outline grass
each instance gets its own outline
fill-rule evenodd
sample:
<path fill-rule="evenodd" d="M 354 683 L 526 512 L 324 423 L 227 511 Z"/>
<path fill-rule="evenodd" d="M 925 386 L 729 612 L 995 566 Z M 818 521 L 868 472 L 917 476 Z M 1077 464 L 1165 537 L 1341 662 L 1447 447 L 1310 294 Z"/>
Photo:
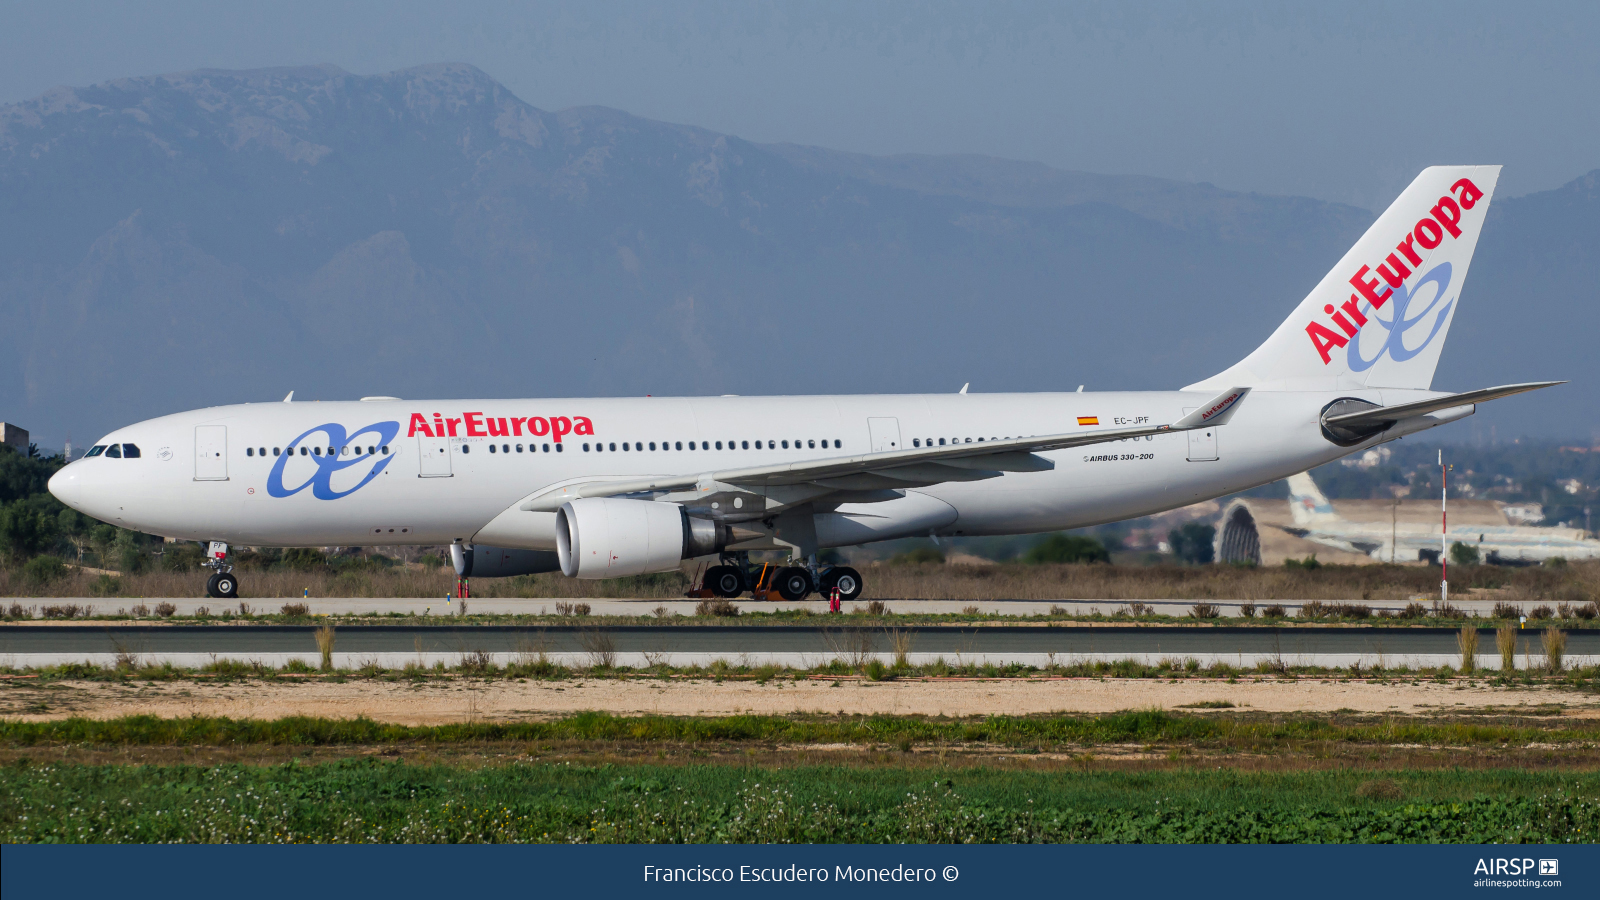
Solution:
<path fill-rule="evenodd" d="M 1305 600 L 1397 605 L 1437 591 L 1438 570 L 1423 566 L 1374 565 L 1303 568 L 1214 566 L 1067 564 L 963 566 L 928 564 L 867 566 L 863 602 L 906 598 L 948 600 L 1103 600 L 1117 603 L 1142 600 L 1237 601 Z M 456 589 L 453 570 L 412 565 L 344 571 L 240 571 L 241 589 L 248 598 L 299 598 L 306 589 L 315 597 L 443 597 Z M 1560 567 L 1503 568 L 1490 566 L 1452 567 L 1451 590 L 1481 596 L 1484 590 L 1511 609 L 1553 603 L 1578 609 L 1600 596 L 1600 561 L 1583 561 Z M 568 579 L 556 573 L 474 581 L 471 591 L 476 598 L 643 599 L 682 598 L 688 579 L 677 572 L 599 581 Z M 0 570 L 0 596 L 53 597 L 103 596 L 102 608 L 114 603 L 111 588 L 124 598 L 197 596 L 204 585 L 203 575 L 191 572 L 149 572 L 122 575 L 114 586 L 76 568 L 43 584 L 28 580 L 19 569 Z"/>
<path fill-rule="evenodd" d="M 162 718 L 143 716 L 103 719 L 76 718 L 33 722 L 0 719 L 0 743 L 15 747 L 69 744 L 124 746 L 252 746 L 435 745 L 567 741 L 694 744 L 726 742 L 796 745 L 880 745 L 908 739 L 920 745 L 991 744 L 1014 747 L 1077 747 L 1122 744 L 1182 744 L 1235 749 L 1290 749 L 1307 742 L 1334 742 L 1346 745 L 1420 744 L 1461 747 L 1567 743 L 1593 745 L 1600 737 L 1596 730 L 1549 717 L 1536 725 L 1470 721 L 1343 721 L 1317 716 L 1288 717 L 1187 715 L 1148 710 L 1101 716 L 996 716 L 967 720 L 898 716 L 825 717 L 821 716 L 625 717 L 595 712 L 542 722 L 478 722 L 417 726 L 382 723 L 365 718 L 341 719 L 295 717 L 273 720 L 234 719 L 219 717 Z"/>
<path fill-rule="evenodd" d="M 7 842 L 179 842 L 920 843 L 1112 842 L 1593 843 L 1600 827 L 1600 778 L 1589 774 L 1485 770 L 1382 773 L 1341 770 L 1293 774 L 1184 770 L 1140 773 L 822 766 L 767 769 L 720 765 L 577 765 L 516 761 L 474 769 L 365 759 L 311 765 L 217 766 L 15 765 L 0 771 L 0 840 Z"/>

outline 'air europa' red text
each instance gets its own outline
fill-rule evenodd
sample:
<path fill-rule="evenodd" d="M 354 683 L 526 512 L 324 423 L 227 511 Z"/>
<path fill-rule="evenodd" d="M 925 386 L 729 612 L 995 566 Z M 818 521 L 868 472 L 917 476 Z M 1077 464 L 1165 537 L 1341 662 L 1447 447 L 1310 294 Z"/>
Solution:
<path fill-rule="evenodd" d="M 500 417 L 487 416 L 482 412 L 465 412 L 459 417 L 451 418 L 435 411 L 431 421 L 422 413 L 412 413 L 407 436 L 450 437 L 495 437 L 512 436 L 547 437 L 560 444 L 565 434 L 587 436 L 596 434 L 591 418 L 582 416 L 569 417 L 565 416 Z"/>

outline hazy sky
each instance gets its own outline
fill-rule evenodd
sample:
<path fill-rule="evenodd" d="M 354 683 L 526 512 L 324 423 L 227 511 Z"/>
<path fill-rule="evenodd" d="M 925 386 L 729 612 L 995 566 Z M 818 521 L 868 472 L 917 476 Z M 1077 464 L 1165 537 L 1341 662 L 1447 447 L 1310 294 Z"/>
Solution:
<path fill-rule="evenodd" d="M 361 75 L 445 60 L 474 63 L 540 109 L 596 104 L 763 141 L 789 141 L 871 153 L 983 153 L 1096 172 L 1150 174 L 1263 192 L 1307 195 L 1381 209 L 1425 164 L 1502 163 L 1505 196 L 1552 188 L 1600 165 L 1600 2 L 1362 3 L 872 3 L 859 1 L 794 4 L 715 2 L 271 2 L 22 3 L 0 2 L 0 104 L 31 98 L 53 86 L 205 67 L 237 68 L 329 62 Z"/>

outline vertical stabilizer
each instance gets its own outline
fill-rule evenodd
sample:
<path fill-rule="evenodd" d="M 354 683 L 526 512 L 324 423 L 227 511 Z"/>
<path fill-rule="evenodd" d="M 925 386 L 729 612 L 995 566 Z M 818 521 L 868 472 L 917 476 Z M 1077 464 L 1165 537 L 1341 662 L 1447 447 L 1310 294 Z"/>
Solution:
<path fill-rule="evenodd" d="M 1235 384 L 1269 390 L 1334 390 L 1372 388 L 1429 389 L 1498 177 L 1500 166 L 1442 166 L 1425 169 L 1264 343 L 1236 366 L 1184 390 L 1217 390 Z"/>
<path fill-rule="evenodd" d="M 1340 517 L 1334 510 L 1329 501 L 1316 485 L 1307 471 L 1292 476 L 1288 479 L 1291 512 L 1296 526 L 1305 527 L 1339 521 Z"/>

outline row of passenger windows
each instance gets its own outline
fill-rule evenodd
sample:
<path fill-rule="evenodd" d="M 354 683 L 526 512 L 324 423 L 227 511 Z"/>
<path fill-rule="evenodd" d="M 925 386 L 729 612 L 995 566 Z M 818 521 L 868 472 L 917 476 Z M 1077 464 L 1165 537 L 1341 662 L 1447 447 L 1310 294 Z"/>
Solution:
<path fill-rule="evenodd" d="M 724 449 L 724 441 L 698 441 L 689 441 L 686 449 L 697 450 Z M 756 440 L 753 449 L 790 449 L 791 441 L 764 441 Z M 792 441 L 794 449 L 817 449 L 820 442 L 816 439 Z M 656 442 L 632 442 L 631 449 L 635 451 L 655 451 L 659 448 Z M 751 441 L 726 441 L 726 450 L 751 449 Z M 685 449 L 684 442 L 661 442 L 659 447 L 661 451 Z M 619 446 L 615 443 L 603 444 L 597 443 L 593 445 L 594 452 L 617 451 Z M 831 446 L 836 449 L 842 448 L 842 440 L 831 440 Z M 622 442 L 621 451 L 630 451 L 630 442 Z M 820 440 L 821 448 L 829 448 L 830 440 Z M 586 453 L 591 450 L 590 444 L 585 443 L 582 448 Z"/>
<path fill-rule="evenodd" d="M 129 443 L 121 444 L 97 445 L 85 454 L 84 458 L 103 456 L 110 458 L 141 458 L 140 448 L 135 444 Z"/>
<path fill-rule="evenodd" d="M 318 456 L 331 455 L 349 456 L 376 455 L 380 452 L 384 455 L 390 455 L 390 448 L 385 445 L 380 447 L 374 446 L 346 446 L 338 448 L 331 447 L 300 447 L 298 454 L 302 456 L 313 455 Z M 269 455 L 267 447 L 246 447 L 247 456 L 260 456 L 265 457 Z M 279 447 L 272 447 L 270 455 L 275 457 L 285 454 Z M 295 448 L 290 448 L 287 453 L 292 456 Z"/>
<path fill-rule="evenodd" d="M 547 453 L 552 452 L 552 446 L 548 443 L 541 445 L 527 444 L 527 452 L 534 453 L 542 452 Z M 509 453 L 513 452 L 511 444 L 502 444 L 498 446 L 498 452 Z M 461 444 L 461 453 L 470 453 L 471 444 Z M 515 445 L 515 452 L 520 453 L 524 452 L 524 446 L 520 443 Z M 497 445 L 489 444 L 487 449 L 491 453 L 497 453 Z M 554 447 L 554 452 L 563 452 L 563 445 L 557 443 Z"/>
<path fill-rule="evenodd" d="M 920 439 L 913 438 L 913 447 L 932 447 L 936 446 L 934 438 Z M 965 438 L 949 438 L 948 443 L 952 445 L 975 442 L 972 437 Z M 947 438 L 937 438 L 937 446 L 943 446 L 947 444 Z M 986 438 L 978 437 L 976 442 L 985 442 Z M 1002 440 L 1002 438 L 991 437 L 986 440 Z M 1008 435 L 1004 440 L 1010 440 Z"/>

